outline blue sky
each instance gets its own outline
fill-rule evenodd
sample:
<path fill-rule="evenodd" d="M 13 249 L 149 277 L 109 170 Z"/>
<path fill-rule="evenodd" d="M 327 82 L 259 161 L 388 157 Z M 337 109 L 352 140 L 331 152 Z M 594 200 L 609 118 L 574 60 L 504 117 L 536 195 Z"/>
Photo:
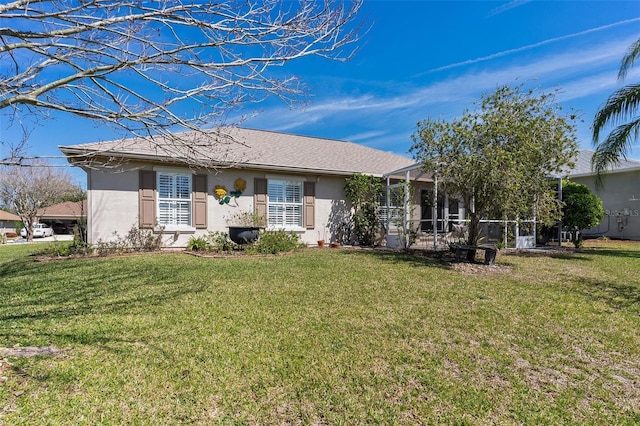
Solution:
<path fill-rule="evenodd" d="M 282 72 L 298 74 L 310 89 L 309 105 L 302 109 L 290 109 L 275 98 L 258 105 L 258 114 L 243 124 L 248 127 L 351 141 L 406 156 L 418 121 L 428 117 L 450 119 L 460 114 L 484 93 L 502 84 L 518 82 L 548 90 L 559 89 L 558 102 L 577 111 L 584 122 L 578 124 L 578 138 L 582 149 L 592 148 L 590 125 L 594 115 L 610 93 L 622 85 L 616 80 L 619 63 L 630 43 L 640 37 L 640 1 L 460 1 L 384 1 L 366 0 L 360 15 L 373 26 L 362 38 L 357 54 L 349 62 L 338 62 L 317 58 L 307 58 L 284 65 Z M 112 134 L 81 119 L 70 117 L 58 117 L 37 127 L 30 137 L 31 155 L 60 155 L 57 146 L 109 139 Z M 627 76 L 627 82 L 639 81 L 640 65 Z M 635 146 L 630 158 L 640 159 L 640 146 Z M 2 123 L 2 132 L 8 132 L 7 123 Z"/>

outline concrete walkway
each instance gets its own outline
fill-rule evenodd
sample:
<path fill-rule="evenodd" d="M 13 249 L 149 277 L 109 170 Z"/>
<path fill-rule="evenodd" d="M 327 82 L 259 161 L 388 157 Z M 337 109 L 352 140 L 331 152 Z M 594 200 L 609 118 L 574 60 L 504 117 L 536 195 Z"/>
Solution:
<path fill-rule="evenodd" d="M 72 241 L 74 236 L 72 235 L 64 235 L 55 235 L 51 237 L 37 238 L 33 239 L 32 243 L 48 242 L 59 241 Z M 20 237 L 13 240 L 8 240 L 6 244 L 20 244 L 27 243 L 27 239 Z"/>

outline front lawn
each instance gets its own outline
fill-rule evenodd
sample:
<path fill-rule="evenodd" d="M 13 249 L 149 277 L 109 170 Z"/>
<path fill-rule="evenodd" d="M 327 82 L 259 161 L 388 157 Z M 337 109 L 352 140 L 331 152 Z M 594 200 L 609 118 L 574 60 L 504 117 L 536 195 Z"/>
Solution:
<path fill-rule="evenodd" d="M 583 252 L 546 255 L 498 255 L 499 272 L 468 274 L 425 259 L 385 251 L 308 249 L 285 256 L 222 259 L 201 258 L 178 253 L 37 262 L 28 254 L 40 245 L 0 246 L 0 347 L 49 346 L 65 350 L 59 355 L 24 358 L 6 357 L 11 365 L 0 380 L 0 424 L 14 425 L 79 424 L 419 424 L 638 424 L 640 418 L 640 243 L 594 243 Z"/>

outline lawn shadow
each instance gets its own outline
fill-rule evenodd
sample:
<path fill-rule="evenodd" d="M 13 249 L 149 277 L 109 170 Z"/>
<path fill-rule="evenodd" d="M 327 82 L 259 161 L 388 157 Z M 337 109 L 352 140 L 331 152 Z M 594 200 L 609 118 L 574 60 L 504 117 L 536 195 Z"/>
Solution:
<path fill-rule="evenodd" d="M 24 275 L 29 274 L 35 263 L 33 256 L 26 256 L 28 257 L 23 257 L 6 262 L 0 263 L 0 277 L 6 278 L 20 276 Z"/>
<path fill-rule="evenodd" d="M 593 256 L 640 259 L 640 251 L 636 250 L 628 250 L 615 248 L 599 247 L 594 248 L 590 247 L 579 249 L 565 247 L 561 248 L 522 249 L 512 249 L 505 252 L 505 256 L 526 257 L 546 257 L 555 259 L 585 261 L 593 261 Z"/>
<path fill-rule="evenodd" d="M 41 344 L 48 345 L 87 345 L 125 356 L 133 352 L 136 346 L 144 346 L 159 356 L 169 357 L 169 353 L 145 339 L 123 337 L 119 328 L 97 328 L 89 332 L 83 329 L 71 332 L 59 329 L 55 324 L 65 324 L 90 318 L 100 321 L 101 316 L 123 316 L 149 313 L 154 307 L 174 304 L 185 296 L 205 291 L 209 284 L 206 280 L 182 280 L 174 263 L 148 262 L 141 269 L 139 263 L 133 266 L 123 258 L 122 262 L 114 258 L 66 259 L 38 262 L 31 256 L 0 264 L 0 274 L 5 285 L 0 284 L 0 336 L 0 346 L 19 343 L 28 346 Z"/>
<path fill-rule="evenodd" d="M 20 304 L 10 304 L 0 303 L 0 312 L 5 311 L 14 313 L 0 314 L 0 321 L 31 319 L 65 319 L 90 313 L 113 314 L 136 312 L 154 306 L 161 305 L 187 294 L 202 292 L 206 287 L 204 283 L 174 283 L 180 285 L 173 288 L 165 282 L 160 286 L 153 286 L 158 291 L 139 294 L 127 294 L 126 289 L 109 287 L 118 290 L 118 299 L 105 303 L 104 298 L 107 294 L 108 289 L 98 287 L 102 283 L 88 278 L 82 291 L 70 291 L 66 294 L 46 292 L 39 298 L 34 298 L 27 302 Z M 123 279 L 127 276 L 111 276 L 116 280 Z M 151 289 L 149 284 L 145 284 L 145 288 Z"/>
<path fill-rule="evenodd" d="M 633 258 L 640 259 L 640 251 L 636 250 L 629 250 L 606 248 L 588 248 L 579 252 L 591 255 L 596 255 L 609 257 L 626 258 Z"/>
<path fill-rule="evenodd" d="M 380 248 L 359 248 L 357 249 L 344 249 L 340 252 L 347 256 L 370 256 L 385 262 L 397 264 L 407 264 L 418 267 L 433 267 L 450 270 L 450 253 L 446 251 L 435 252 L 427 250 L 403 250 Z"/>
<path fill-rule="evenodd" d="M 571 276 L 573 277 L 566 277 L 574 283 L 576 292 L 584 296 L 593 301 L 602 302 L 615 309 L 623 309 L 635 306 L 637 310 L 640 310 L 640 286 L 636 286 L 589 278 Z"/>
<path fill-rule="evenodd" d="M 143 269 L 131 267 L 126 263 L 109 265 L 109 269 L 86 262 L 100 262 L 104 259 L 77 260 L 71 259 L 41 263 L 26 259 L 0 265 L 0 275 L 8 279 L 20 278 L 21 282 L 7 286 L 0 286 L 0 321 L 10 321 L 50 319 L 60 320 L 90 313 L 128 313 L 140 311 L 168 302 L 187 294 L 201 292 L 207 287 L 206 282 L 200 281 L 192 282 L 181 280 L 179 276 L 162 265 L 148 265 Z"/>
<path fill-rule="evenodd" d="M 583 256 L 590 253 L 587 251 L 578 251 L 571 249 L 564 249 L 560 250 L 556 249 L 512 249 L 504 251 L 504 256 L 523 257 L 545 257 L 554 259 L 569 260 L 591 261 L 590 257 Z"/>

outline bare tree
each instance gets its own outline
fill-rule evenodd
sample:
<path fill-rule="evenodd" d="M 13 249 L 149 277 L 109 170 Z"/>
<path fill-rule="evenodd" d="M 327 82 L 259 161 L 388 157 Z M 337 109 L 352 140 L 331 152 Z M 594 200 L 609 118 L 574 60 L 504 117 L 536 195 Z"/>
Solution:
<path fill-rule="evenodd" d="M 182 150 L 190 148 L 190 141 L 166 137 L 181 129 L 196 130 L 219 127 L 242 105 L 262 100 L 265 96 L 275 95 L 287 102 L 302 101 L 305 90 L 296 77 L 283 75 L 279 65 L 310 55 L 342 60 L 350 58 L 363 26 L 354 21 L 363 1 L 318 1 L 244 0 L 209 1 L 71 0 L 16 0 L 0 5 L 0 60 L 3 65 L 0 76 L 0 111 L 7 114 L 16 126 L 22 126 L 26 113 L 38 118 L 57 111 L 116 126 L 128 136 L 147 136 L 161 134 Z M 12 146 L 11 155 L 0 162 L 20 165 L 24 160 L 14 149 L 20 142 L 2 141 Z"/>
<path fill-rule="evenodd" d="M 33 228 L 38 210 L 61 201 L 66 198 L 82 191 L 73 181 L 71 177 L 62 169 L 51 167 L 43 163 L 32 163 L 19 166 L 0 166 L 0 202 L 14 211 L 21 219 L 27 231 L 27 238 L 30 242 L 33 237 Z"/>

